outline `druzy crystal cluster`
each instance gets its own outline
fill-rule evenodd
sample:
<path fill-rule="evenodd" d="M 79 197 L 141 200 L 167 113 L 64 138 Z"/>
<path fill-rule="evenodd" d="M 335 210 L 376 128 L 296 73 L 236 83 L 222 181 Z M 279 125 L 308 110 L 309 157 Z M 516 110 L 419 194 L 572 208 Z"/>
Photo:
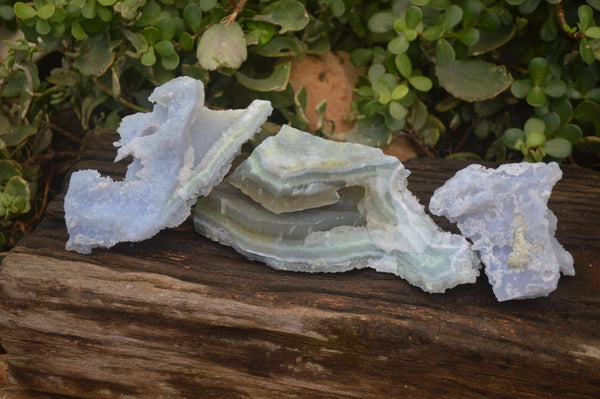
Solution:
<path fill-rule="evenodd" d="M 495 170 L 473 164 L 459 172 L 433 195 L 430 205 L 431 211 L 457 222 L 459 229 L 473 244 L 460 235 L 442 231 L 427 214 L 407 186 L 408 171 L 396 158 L 384 155 L 381 150 L 357 144 L 332 142 L 286 126 L 276 135 L 265 140 L 228 178 L 223 179 L 240 147 L 256 133 L 272 111 L 270 102 L 255 100 L 247 109 L 216 111 L 204 107 L 204 88 L 202 82 L 182 76 L 156 88 L 149 100 L 155 103 L 153 112 L 125 117 L 119 129 L 117 161 L 131 155 L 133 159 L 123 181 L 115 181 L 92 170 L 73 172 L 65 201 L 65 218 L 69 236 L 66 249 L 88 254 L 95 247 L 109 248 L 119 242 L 145 240 L 164 228 L 178 226 L 189 216 L 192 205 L 197 201 L 194 217 L 195 229 L 212 239 L 232 247 L 250 259 L 262 261 L 276 269 L 311 272 L 338 272 L 367 267 L 397 275 L 428 292 L 442 292 L 459 284 L 475 282 L 480 270 L 480 253 L 495 294 L 499 301 L 545 295 L 555 289 L 560 273 L 574 275 L 573 260 L 554 237 L 557 220 L 546 204 L 553 186 L 562 176 L 557 164 L 525 164 L 504 165 Z"/>
<path fill-rule="evenodd" d="M 545 296 L 556 289 L 560 274 L 574 275 L 573 258 L 560 244 L 554 236 L 557 225 L 557 218 L 547 206 L 552 187 L 563 175 L 557 163 L 519 163 L 502 165 L 496 169 L 486 168 L 480 165 L 471 165 L 460 171 L 435 192 L 430 201 L 431 213 L 444 216 L 456 223 L 461 232 L 473 241 L 473 248 L 479 252 L 488 278 L 498 301 Z"/>
<path fill-rule="evenodd" d="M 278 134 L 265 140 L 226 180 L 196 204 L 194 221 L 198 232 L 232 247 L 249 258 L 260 260 L 277 269 L 311 272 L 336 272 L 365 267 L 396 274 L 428 292 L 442 292 L 459 284 L 476 282 L 480 264 L 469 243 L 461 236 L 442 231 L 430 218 L 407 187 L 408 172 L 397 158 L 384 155 L 381 150 L 357 144 L 332 142 L 284 125 Z"/>
<path fill-rule="evenodd" d="M 164 228 L 178 226 L 188 217 L 192 206 L 200 195 L 205 195 L 222 180 L 243 143 L 250 139 L 270 115 L 272 108 L 268 101 L 255 100 L 247 109 L 219 111 L 211 110 L 204 106 L 204 87 L 201 81 L 186 77 L 182 77 L 170 81 L 154 90 L 148 99 L 156 105 L 151 113 L 140 113 L 125 117 L 119 128 L 120 140 L 114 144 L 119 148 L 115 162 L 133 155 L 133 162 L 129 165 L 124 181 L 114 181 L 108 177 L 102 177 L 95 169 L 73 172 L 65 199 L 65 218 L 70 237 L 66 245 L 66 249 L 89 254 L 92 248 L 99 247 L 109 248 L 122 241 L 140 241 L 151 237 Z"/>

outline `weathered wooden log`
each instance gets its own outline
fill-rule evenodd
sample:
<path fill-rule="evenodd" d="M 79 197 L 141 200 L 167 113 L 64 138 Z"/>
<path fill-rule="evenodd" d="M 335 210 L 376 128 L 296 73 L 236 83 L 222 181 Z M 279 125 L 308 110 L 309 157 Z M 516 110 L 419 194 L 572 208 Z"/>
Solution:
<path fill-rule="evenodd" d="M 231 249 L 209 241 L 194 232 L 191 220 L 142 243 L 122 243 L 110 250 L 95 250 L 89 256 L 63 250 L 67 237 L 60 197 L 50 204 L 45 221 L 4 259 L 0 272 L 0 338 L 8 355 L 10 378 L 20 386 L 47 393 L 87 398 L 382 398 L 400 397 L 588 398 L 600 396 L 600 177 L 592 171 L 564 165 L 564 177 L 554 189 L 549 205 L 559 219 L 557 238 L 574 256 L 577 276 L 561 278 L 558 289 L 547 298 L 497 303 L 484 275 L 474 284 L 457 287 L 444 294 L 430 295 L 392 275 L 366 270 L 337 274 L 309 274 L 275 271 L 260 263 L 247 261 Z M 419 159 L 405 163 L 412 172 L 409 188 L 426 204 L 432 193 L 464 163 Z M 112 165 L 114 134 L 97 130 L 86 137 L 79 168 L 94 168 L 113 175 L 123 174 L 123 165 Z M 434 218 L 444 228 L 453 228 L 443 218 Z"/>

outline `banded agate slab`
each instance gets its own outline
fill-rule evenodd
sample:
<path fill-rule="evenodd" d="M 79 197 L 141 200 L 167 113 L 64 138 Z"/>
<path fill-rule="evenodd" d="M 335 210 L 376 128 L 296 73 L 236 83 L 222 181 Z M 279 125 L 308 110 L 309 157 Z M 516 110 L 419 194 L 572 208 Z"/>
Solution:
<path fill-rule="evenodd" d="M 232 247 L 250 259 L 259 260 L 277 269 L 313 272 L 337 272 L 366 267 L 395 274 L 430 293 L 442 292 L 459 284 L 474 282 L 479 274 L 480 263 L 470 244 L 461 236 L 442 231 L 426 214 L 423 207 L 407 188 L 408 171 L 396 158 L 384 155 L 381 150 L 357 144 L 332 142 L 284 125 L 278 134 L 265 140 L 231 175 L 196 204 L 194 222 L 197 230 L 212 239 Z"/>

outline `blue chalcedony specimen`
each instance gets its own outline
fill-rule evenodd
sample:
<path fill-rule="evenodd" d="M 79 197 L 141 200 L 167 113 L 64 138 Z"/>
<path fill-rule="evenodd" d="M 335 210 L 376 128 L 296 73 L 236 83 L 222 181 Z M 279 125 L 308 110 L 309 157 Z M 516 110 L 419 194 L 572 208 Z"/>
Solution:
<path fill-rule="evenodd" d="M 574 275 L 573 258 L 560 244 L 554 236 L 557 225 L 557 217 L 546 207 L 553 185 L 562 178 L 562 172 L 557 163 L 518 163 L 502 165 L 496 169 L 488 169 L 480 165 L 471 165 L 460 171 L 435 192 L 430 201 L 430 209 L 433 214 L 445 216 L 457 225 L 461 232 L 473 241 L 473 248 L 479 251 L 490 283 L 498 301 L 546 296 L 556 289 L 560 274 Z"/>
<path fill-rule="evenodd" d="M 396 274 L 428 292 L 442 292 L 459 284 L 474 282 L 479 274 L 480 263 L 470 244 L 461 236 L 442 231 L 425 213 L 423 207 L 407 188 L 408 171 L 396 158 L 384 155 L 381 150 L 357 144 L 332 142 L 284 125 L 276 136 L 267 139 L 226 179 L 206 197 L 200 199 L 196 205 L 194 221 L 197 230 L 212 239 L 233 247 L 248 258 L 262 261 L 276 269 L 313 272 L 338 272 L 365 267 Z"/>
<path fill-rule="evenodd" d="M 251 138 L 270 114 L 273 109 L 268 101 L 255 100 L 247 109 L 222 111 L 210 110 L 204 106 L 204 87 L 202 82 L 188 77 L 181 77 L 172 80 L 155 89 L 148 99 L 156 105 L 151 113 L 139 113 L 124 118 L 118 130 L 121 138 L 115 145 L 119 148 L 115 162 L 133 155 L 133 162 L 129 165 L 124 181 L 114 181 L 108 177 L 103 177 L 95 170 L 78 171 L 72 174 L 65 200 L 65 218 L 70 237 L 66 245 L 66 249 L 89 254 L 92 248 L 99 247 L 109 248 L 119 242 L 128 241 L 139 241 L 149 238 L 162 229 L 179 225 L 189 216 L 191 207 L 198 197 L 206 194 L 221 181 L 244 142 Z"/>

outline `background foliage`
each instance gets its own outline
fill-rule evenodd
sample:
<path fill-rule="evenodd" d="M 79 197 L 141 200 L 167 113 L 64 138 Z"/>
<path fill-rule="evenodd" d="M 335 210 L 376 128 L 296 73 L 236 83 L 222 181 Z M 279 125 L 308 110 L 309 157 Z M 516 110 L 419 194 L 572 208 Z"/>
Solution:
<path fill-rule="evenodd" d="M 61 154 L 60 144 L 51 138 L 57 133 L 76 139 L 57 122 L 57 112 L 67 107 L 74 110 L 83 129 L 118 126 L 121 117 L 132 112 L 150 110 L 146 98 L 154 87 L 182 74 L 201 79 L 207 84 L 207 102 L 215 107 L 244 107 L 254 98 L 270 99 L 276 108 L 278 121 L 307 129 L 305 89 L 294 91 L 289 83 L 290 65 L 294 57 L 323 54 L 331 50 L 350 52 L 353 64 L 364 68 L 348 120 L 356 121 L 355 128 L 344 136 L 348 140 L 383 147 L 400 134 L 410 136 L 424 155 L 495 160 L 524 159 L 528 161 L 575 159 L 582 163 L 596 162 L 600 144 L 600 92 L 599 84 L 600 30 L 596 22 L 600 0 L 574 1 L 548 0 L 364 0 L 192 0 L 36 0 L 28 3 L 0 0 L 0 19 L 10 28 L 20 27 L 26 38 L 12 44 L 10 54 L 0 68 L 1 89 L 0 146 L 0 245 L 14 239 L 16 218 L 25 214 L 40 216 L 35 199 L 49 190 L 38 190 L 39 166 L 47 159 Z M 332 136 L 336 127 L 324 119 L 317 134 Z M 319 105 L 319 115 L 324 115 L 325 103 Z M 36 63 L 36 53 L 46 57 Z"/>

